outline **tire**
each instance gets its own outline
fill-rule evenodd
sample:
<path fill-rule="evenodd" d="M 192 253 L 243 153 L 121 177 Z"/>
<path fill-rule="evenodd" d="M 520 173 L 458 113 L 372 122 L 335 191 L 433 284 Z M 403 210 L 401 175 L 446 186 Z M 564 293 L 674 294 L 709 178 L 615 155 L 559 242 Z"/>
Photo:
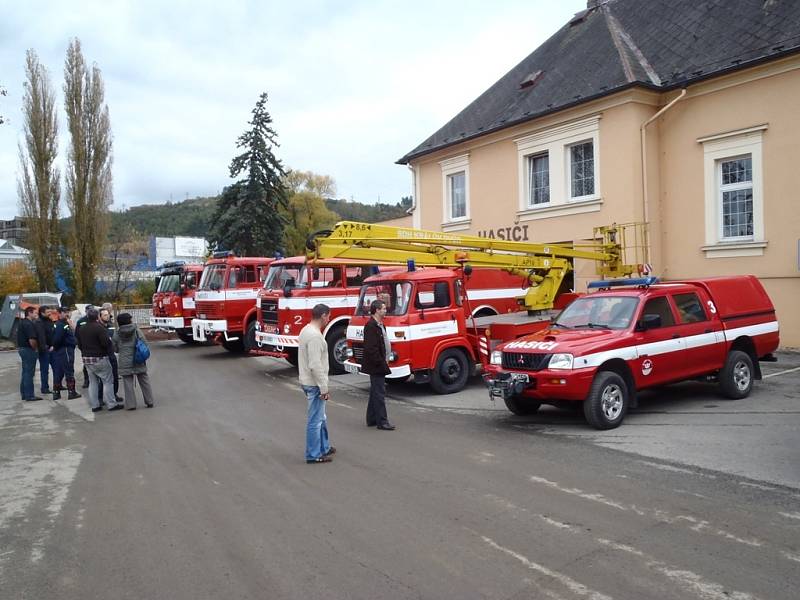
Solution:
<path fill-rule="evenodd" d="M 347 357 L 345 352 L 346 350 L 346 327 L 342 326 L 337 326 L 330 331 L 327 336 L 329 363 L 329 370 L 331 374 L 339 375 L 345 373 L 344 363 Z"/>
<path fill-rule="evenodd" d="M 449 394 L 461 391 L 465 386 L 469 378 L 471 370 L 470 361 L 462 350 L 457 348 L 445 349 L 439 356 L 431 375 L 431 386 L 436 393 L 441 394 Z"/>
<path fill-rule="evenodd" d="M 235 354 L 239 354 L 244 353 L 244 344 L 240 336 L 240 338 L 236 340 L 228 341 L 223 339 L 222 346 L 228 351 Z"/>
<path fill-rule="evenodd" d="M 751 357 L 744 351 L 734 350 L 728 353 L 725 363 L 719 375 L 719 384 L 722 394 L 729 399 L 741 399 L 747 397 L 750 393 L 752 389 L 754 377 L 754 369 Z"/>
<path fill-rule="evenodd" d="M 509 411 L 514 414 L 519 416 L 523 416 L 535 414 L 539 409 L 542 403 L 520 396 L 512 396 L 505 399 L 505 404 Z"/>
<path fill-rule="evenodd" d="M 196 342 L 193 337 L 191 330 L 176 330 L 177 337 L 185 344 L 195 344 Z"/>
<path fill-rule="evenodd" d="M 294 367 L 298 367 L 298 348 L 285 348 L 287 355 L 286 359 L 288 363 Z"/>
<path fill-rule="evenodd" d="M 255 336 L 256 328 L 256 323 L 253 319 L 247 326 L 245 330 L 245 334 L 243 340 L 243 347 L 245 352 L 251 352 L 249 351 L 257 348 Z"/>
<path fill-rule="evenodd" d="M 622 423 L 627 412 L 630 402 L 630 392 L 624 379 L 618 374 L 612 371 L 601 371 L 595 377 L 588 395 L 583 404 L 584 415 L 588 423 L 596 429 L 604 430 L 616 428 Z"/>

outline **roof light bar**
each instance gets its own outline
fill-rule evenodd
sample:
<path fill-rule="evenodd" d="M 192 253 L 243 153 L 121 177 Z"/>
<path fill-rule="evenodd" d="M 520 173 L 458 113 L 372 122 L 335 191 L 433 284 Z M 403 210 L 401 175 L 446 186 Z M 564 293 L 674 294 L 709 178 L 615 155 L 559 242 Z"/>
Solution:
<path fill-rule="evenodd" d="M 635 286 L 644 287 L 648 287 L 659 282 L 659 278 L 654 276 L 649 277 L 637 278 L 629 278 L 609 280 L 600 280 L 590 282 L 587 286 L 588 289 L 609 289 L 613 287 Z"/>
<path fill-rule="evenodd" d="M 235 255 L 234 251 L 230 250 L 226 250 L 224 251 L 217 251 L 212 254 L 212 258 L 226 258 L 235 256 Z"/>

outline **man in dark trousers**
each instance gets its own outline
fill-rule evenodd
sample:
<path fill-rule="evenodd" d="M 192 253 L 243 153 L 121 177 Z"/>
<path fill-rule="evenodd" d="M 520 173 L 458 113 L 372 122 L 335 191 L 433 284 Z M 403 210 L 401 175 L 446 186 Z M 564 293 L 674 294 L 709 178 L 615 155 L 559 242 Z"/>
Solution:
<path fill-rule="evenodd" d="M 63 387 L 63 380 L 66 379 L 66 387 L 68 391 L 68 399 L 81 398 L 81 394 L 77 393 L 74 372 L 74 359 L 76 340 L 69 319 L 69 308 L 60 306 L 59 313 L 59 318 L 54 325 L 52 358 L 54 375 L 53 394 L 53 400 L 60 400 Z"/>
<path fill-rule="evenodd" d="M 33 401 L 43 399 L 34 395 L 34 379 L 36 363 L 38 358 L 38 338 L 34 322 L 36 315 L 36 309 L 28 306 L 25 310 L 25 318 L 20 320 L 17 327 L 17 345 L 22 364 L 20 388 L 21 397 L 23 401 Z"/>
<path fill-rule="evenodd" d="M 81 327 L 86 325 L 88 322 L 87 314 L 89 309 L 94 308 L 92 304 L 87 304 L 85 308 L 86 314 L 85 312 L 84 316 L 78 319 L 75 325 L 75 331 L 76 339 L 78 342 L 78 347 L 80 350 L 80 342 L 78 338 L 78 333 Z M 82 387 L 86 389 L 89 385 L 89 377 L 88 372 L 84 364 L 82 372 L 83 374 L 83 382 Z"/>
<path fill-rule="evenodd" d="M 37 335 L 38 355 L 38 359 L 40 368 L 41 394 L 51 394 L 49 383 L 50 359 L 50 350 L 52 345 L 53 323 L 50 317 L 50 307 L 43 305 L 38 309 L 39 319 L 34 323 Z"/>
<path fill-rule="evenodd" d="M 364 327 L 363 346 L 363 358 L 360 372 L 370 375 L 370 390 L 366 416 L 366 422 L 369 427 L 375 426 L 381 430 L 394 430 L 395 428 L 388 420 L 385 402 L 385 376 L 391 372 L 387 360 L 391 353 L 390 345 L 383 321 L 387 311 L 386 303 L 380 300 L 374 300 L 370 306 L 370 312 L 372 316 Z"/>
<path fill-rule="evenodd" d="M 77 339 L 89 376 L 89 387 L 88 400 L 93 412 L 99 412 L 101 408 L 98 398 L 99 383 L 103 383 L 104 399 L 108 411 L 114 411 L 123 409 L 123 405 L 116 402 L 113 390 L 113 375 L 109 355 L 114 351 L 105 326 L 98 322 L 99 314 L 98 309 L 92 308 L 87 310 L 87 324 L 80 327 L 77 331 Z"/>
<path fill-rule="evenodd" d="M 110 308 L 106 308 L 113 306 L 109 303 L 105 303 L 99 311 L 99 321 L 106 329 L 110 339 L 112 340 L 116 329 L 112 313 Z M 119 403 L 123 403 L 124 399 L 119 396 L 119 385 L 118 362 L 116 355 L 112 350 L 109 359 L 112 367 L 114 394 L 115 400 Z M 98 397 L 102 402 L 103 392 L 102 383 Z"/>

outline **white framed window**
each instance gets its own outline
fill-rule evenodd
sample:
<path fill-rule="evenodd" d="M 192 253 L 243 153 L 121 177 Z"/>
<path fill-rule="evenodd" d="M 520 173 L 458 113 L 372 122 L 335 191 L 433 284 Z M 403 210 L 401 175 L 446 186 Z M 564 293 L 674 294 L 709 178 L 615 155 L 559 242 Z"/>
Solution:
<path fill-rule="evenodd" d="M 718 161 L 718 186 L 719 192 L 718 205 L 721 210 L 720 219 L 721 228 L 720 239 L 724 241 L 733 240 L 753 240 L 753 195 L 752 156 L 748 154 L 740 157 Z"/>
<path fill-rule="evenodd" d="M 602 203 L 600 191 L 599 164 L 599 114 L 590 117 L 542 130 L 514 140 L 518 148 L 519 200 L 518 216 L 520 221 L 548 218 L 578 213 L 599 211 Z"/>
<path fill-rule="evenodd" d="M 444 219 L 443 226 L 451 225 L 451 228 L 468 228 L 470 223 L 469 164 L 469 155 L 465 154 L 439 162 L 442 169 L 443 191 L 443 211 Z"/>
<path fill-rule="evenodd" d="M 702 248 L 707 258 L 751 256 L 763 255 L 763 250 L 767 245 L 764 228 L 764 211 L 762 155 L 763 135 L 768 125 L 761 125 L 740 130 L 712 135 L 697 139 L 703 145 L 704 157 L 705 244 Z"/>
<path fill-rule="evenodd" d="M 550 179 L 549 152 L 535 154 L 527 157 L 528 181 L 528 194 L 529 206 L 540 206 L 550 203 Z"/>
<path fill-rule="evenodd" d="M 569 153 L 568 158 L 570 166 L 570 200 L 590 197 L 594 197 L 595 181 L 594 146 L 592 139 L 569 146 Z"/>

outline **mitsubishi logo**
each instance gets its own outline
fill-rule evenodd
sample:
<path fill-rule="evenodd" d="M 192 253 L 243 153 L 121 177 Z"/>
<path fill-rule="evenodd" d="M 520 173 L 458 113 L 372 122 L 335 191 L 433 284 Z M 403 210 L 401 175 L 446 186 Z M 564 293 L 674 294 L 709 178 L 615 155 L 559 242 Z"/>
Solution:
<path fill-rule="evenodd" d="M 524 364 L 525 360 L 524 359 L 524 355 L 520 355 L 517 362 L 519 363 L 517 364 Z"/>

